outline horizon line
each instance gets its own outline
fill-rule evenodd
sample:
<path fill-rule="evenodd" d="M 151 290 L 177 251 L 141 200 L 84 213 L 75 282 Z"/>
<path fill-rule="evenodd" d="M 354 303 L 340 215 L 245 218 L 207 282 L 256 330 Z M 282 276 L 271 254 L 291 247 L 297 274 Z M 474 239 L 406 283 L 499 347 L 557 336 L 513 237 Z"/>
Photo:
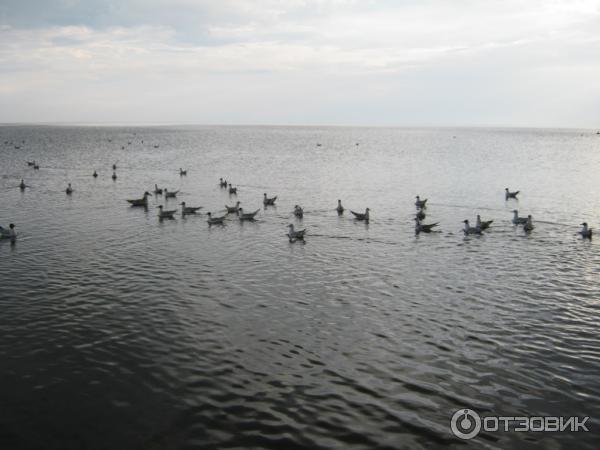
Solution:
<path fill-rule="evenodd" d="M 14 122 L 0 122 L 0 127 L 11 126 L 54 126 L 59 127 L 63 126 L 100 127 L 157 127 L 180 126 L 213 127 L 305 127 L 320 128 L 318 127 L 330 128 L 392 128 L 449 129 L 533 129 L 548 130 L 552 129 L 557 130 L 600 130 L 600 128 L 544 125 L 545 126 L 484 124 L 476 125 L 441 125 L 423 124 L 405 125 L 397 124 L 393 125 L 389 124 L 365 124 L 361 125 L 353 124 L 300 124 L 278 123 L 235 123 L 231 124 L 219 123 L 177 122 L 169 122 L 165 121 L 155 122 L 141 122 L 133 121 L 129 122 L 123 121 L 118 122 L 100 121 L 81 122 L 61 121 L 56 122 L 42 121 L 34 121 L 32 122 L 20 121 Z"/>

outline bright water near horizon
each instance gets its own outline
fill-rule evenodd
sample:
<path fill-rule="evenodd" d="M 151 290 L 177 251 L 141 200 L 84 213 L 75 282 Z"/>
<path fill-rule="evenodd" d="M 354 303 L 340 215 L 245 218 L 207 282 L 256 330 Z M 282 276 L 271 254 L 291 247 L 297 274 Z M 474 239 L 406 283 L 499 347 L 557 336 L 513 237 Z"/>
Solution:
<path fill-rule="evenodd" d="M 0 126 L 0 225 L 17 224 L 18 242 L 0 241 L 0 447 L 8 449 L 168 449 L 223 448 L 312 449 L 434 448 L 597 449 L 600 414 L 600 243 L 576 236 L 582 221 L 600 229 L 600 136 L 587 130 L 438 129 L 277 127 L 52 127 Z M 589 416 L 589 433 L 484 433 L 471 441 L 460 441 L 450 434 L 450 415 L 465 406 L 487 415 L 530 416 Z M 261 209 L 256 222 L 240 224 L 233 216 L 224 227 L 208 227 L 205 215 L 160 222 L 155 208 L 164 198 L 151 197 L 148 210 L 129 207 L 125 199 L 138 197 L 155 185 L 182 191 L 167 207 L 177 209 L 180 200 L 216 212 L 240 199 L 245 210 Z M 426 222 L 440 221 L 439 232 L 414 237 L 414 195 L 430 198 Z M 465 217 L 474 222 L 477 213 L 494 224 L 485 236 L 465 238 L 460 231 Z M 338 197 L 348 209 L 372 208 L 368 225 L 334 213 Z M 522 215 L 532 214 L 536 228 L 529 236 L 509 222 L 516 207 Z M 308 230 L 305 244 L 287 242 L 286 227 L 290 222 Z M 240 187 L 237 199 L 218 187 L 219 176 Z M 504 201 L 504 187 L 522 190 L 518 201 Z M 263 210 L 262 194 L 278 195 L 277 206 Z M 294 204 L 305 206 L 304 220 L 292 218 Z M 34 158 L 41 166 L 37 172 L 24 163 Z M 118 161 L 118 180 L 111 180 L 113 162 Z M 30 187 L 23 192 L 16 187 L 22 177 Z M 71 197 L 64 193 L 68 182 L 75 188 Z M 187 177 L 179 177 L 179 167 L 189 170 Z"/>

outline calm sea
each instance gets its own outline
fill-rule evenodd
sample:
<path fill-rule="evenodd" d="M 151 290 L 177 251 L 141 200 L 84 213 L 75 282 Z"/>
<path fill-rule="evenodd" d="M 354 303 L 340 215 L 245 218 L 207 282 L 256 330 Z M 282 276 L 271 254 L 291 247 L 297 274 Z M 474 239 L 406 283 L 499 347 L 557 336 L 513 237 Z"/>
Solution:
<path fill-rule="evenodd" d="M 327 449 L 535 448 L 596 449 L 600 438 L 600 244 L 577 237 L 581 221 L 600 228 L 600 136 L 589 130 L 446 129 L 276 127 L 57 127 L 0 126 L 0 225 L 17 224 L 18 242 L 0 241 L 0 447 L 8 449 L 175 449 L 210 448 Z M 589 416 L 588 433 L 553 433 L 483 432 L 471 441 L 458 440 L 450 431 L 450 417 L 459 408 L 471 408 L 483 416 Z M 216 213 L 238 200 L 247 211 L 261 208 L 256 223 L 240 223 L 233 217 L 223 226 L 208 227 L 205 215 L 158 221 L 156 205 L 165 204 L 163 197 L 150 197 L 148 210 L 130 207 L 125 200 L 153 190 L 154 184 L 181 192 L 165 205 L 174 210 L 180 201 Z M 414 196 L 429 198 L 426 222 L 440 222 L 439 233 L 414 236 Z M 474 221 L 477 214 L 494 223 L 485 236 L 464 238 L 461 220 Z M 372 209 L 369 225 L 335 213 L 337 198 L 350 210 Z M 532 215 L 536 228 L 529 236 L 511 224 L 512 210 Z M 289 222 L 307 230 L 306 242 L 290 243 L 285 235 Z M 239 187 L 237 198 L 218 187 L 219 176 Z M 504 200 L 504 187 L 521 191 L 518 202 Z M 279 196 L 275 207 L 263 209 L 262 195 Z M 292 216 L 295 203 L 306 208 L 302 221 Z M 40 170 L 26 166 L 26 160 L 37 160 Z M 22 193 L 17 186 L 21 177 L 29 187 Z M 65 195 L 66 183 L 73 183 L 73 195 Z M 118 180 L 110 179 L 116 161 Z"/>

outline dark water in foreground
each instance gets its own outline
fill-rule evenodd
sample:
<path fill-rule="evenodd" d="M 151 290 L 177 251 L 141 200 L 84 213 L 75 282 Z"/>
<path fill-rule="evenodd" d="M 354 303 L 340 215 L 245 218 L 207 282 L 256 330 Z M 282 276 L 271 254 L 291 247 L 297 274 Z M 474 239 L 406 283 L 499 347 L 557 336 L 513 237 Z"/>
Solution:
<path fill-rule="evenodd" d="M 176 128 L 0 127 L 0 225 L 16 222 L 20 237 L 14 246 L 0 240 L 0 449 L 345 448 L 597 448 L 600 436 L 600 256 L 598 242 L 583 241 L 575 235 L 582 220 L 597 228 L 600 208 L 600 138 L 589 131 L 345 128 L 215 127 Z M 468 443 L 450 433 L 450 416 L 464 406 L 488 416 L 590 415 L 589 433 L 484 433 Z M 236 201 L 216 185 L 221 175 L 240 187 L 238 198 L 247 210 L 261 209 L 257 222 L 240 224 L 234 218 L 223 227 L 208 227 L 203 216 L 158 222 L 155 206 L 165 200 L 151 197 L 149 211 L 129 207 L 125 201 L 157 185 L 181 190 L 180 199 L 214 212 Z M 441 221 L 439 233 L 415 237 L 413 232 L 414 194 L 430 198 L 427 221 Z M 476 215 L 495 220 L 491 231 L 483 237 L 463 238 L 460 221 Z M 372 208 L 369 226 L 333 212 L 338 198 L 355 211 Z M 533 216 L 537 227 L 529 237 L 510 223 L 512 208 Z M 284 233 L 289 222 L 308 229 L 306 244 L 289 243 Z M 277 207 L 262 210 L 262 192 L 278 196 Z M 504 202 L 503 188 L 521 189 L 520 201 Z M 306 207 L 301 223 L 290 214 L 296 202 Z M 112 182 L 110 165 L 118 160 L 118 181 Z M 25 165 L 30 158 L 41 163 L 39 172 Z M 22 176 L 30 187 L 23 193 L 16 187 Z M 70 181 L 75 191 L 69 198 L 63 191 Z M 188 177 L 179 177 L 178 167 L 188 168 Z"/>

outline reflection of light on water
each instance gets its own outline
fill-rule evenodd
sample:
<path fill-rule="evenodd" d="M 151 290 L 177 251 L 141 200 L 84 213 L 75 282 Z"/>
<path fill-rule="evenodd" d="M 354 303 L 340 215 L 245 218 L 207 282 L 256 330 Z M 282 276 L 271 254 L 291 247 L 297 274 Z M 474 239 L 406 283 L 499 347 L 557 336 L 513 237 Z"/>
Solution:
<path fill-rule="evenodd" d="M 228 442 L 239 447 L 258 445 L 250 430 L 261 430 L 260 446 L 273 447 L 281 435 L 289 436 L 289 446 L 321 443 L 335 448 L 354 440 L 370 447 L 434 440 L 441 445 L 449 444 L 447 412 L 467 404 L 479 410 L 535 411 L 542 405 L 571 410 L 600 390 L 597 379 L 580 375 L 600 370 L 596 322 L 599 294 L 596 242 L 582 241 L 575 234 L 582 219 L 591 223 L 599 201 L 587 196 L 600 156 L 581 144 L 565 145 L 564 135 L 533 131 L 224 127 L 134 129 L 122 128 L 21 128 L 2 132 L 25 133 L 33 157 L 45 168 L 31 176 L 36 188 L 23 195 L 4 188 L 27 173 L 22 156 L 9 148 L 1 170 L 0 195 L 2 222 L 15 221 L 21 234 L 12 251 L 1 242 L 0 356 L 11 363 L 5 386 L 8 411 L 22 411 L 23 400 L 36 407 L 8 418 L 11 428 L 25 427 L 41 436 L 55 436 L 74 423 L 84 443 L 105 442 L 100 428 L 111 428 L 116 447 L 136 448 L 134 436 L 169 436 L 184 442 Z M 126 201 L 157 185 L 180 191 L 187 204 L 203 206 L 202 212 L 221 211 L 231 198 L 216 183 L 221 176 L 240 187 L 239 199 L 250 212 L 262 205 L 262 192 L 278 196 L 279 208 L 261 208 L 259 220 L 241 225 L 235 218 L 222 227 L 208 227 L 205 215 L 159 222 L 155 207 L 165 203 L 161 196 L 149 198 L 149 211 L 129 207 Z M 518 211 L 534 216 L 536 228 L 528 237 L 510 222 L 513 205 L 506 205 L 502 192 L 506 184 L 522 190 Z M 430 199 L 426 222 L 440 222 L 440 232 L 414 236 L 414 197 L 417 193 Z M 306 243 L 289 244 L 286 234 L 294 203 L 305 207 L 302 228 L 307 228 Z M 464 239 L 460 223 L 479 214 L 495 222 L 485 236 Z M 368 227 L 334 211 L 339 197 L 347 209 L 374 211 Z M 593 448 L 583 436 L 565 436 L 580 448 Z M 113 161 L 119 161 L 117 184 L 110 179 Z M 501 435 L 498 446 L 513 447 L 512 437 Z M 63 193 L 67 181 L 76 189 L 70 201 Z M 45 405 L 76 405 L 50 413 Z M 589 401 L 590 415 L 599 415 L 598 402 Z M 45 404 L 31 394 L 33 385 L 44 395 Z M 569 176 L 576 170 L 584 180 L 580 186 Z M 189 168 L 189 176 L 179 178 L 178 167 Z M 550 158 L 544 171 L 535 164 Z"/>

